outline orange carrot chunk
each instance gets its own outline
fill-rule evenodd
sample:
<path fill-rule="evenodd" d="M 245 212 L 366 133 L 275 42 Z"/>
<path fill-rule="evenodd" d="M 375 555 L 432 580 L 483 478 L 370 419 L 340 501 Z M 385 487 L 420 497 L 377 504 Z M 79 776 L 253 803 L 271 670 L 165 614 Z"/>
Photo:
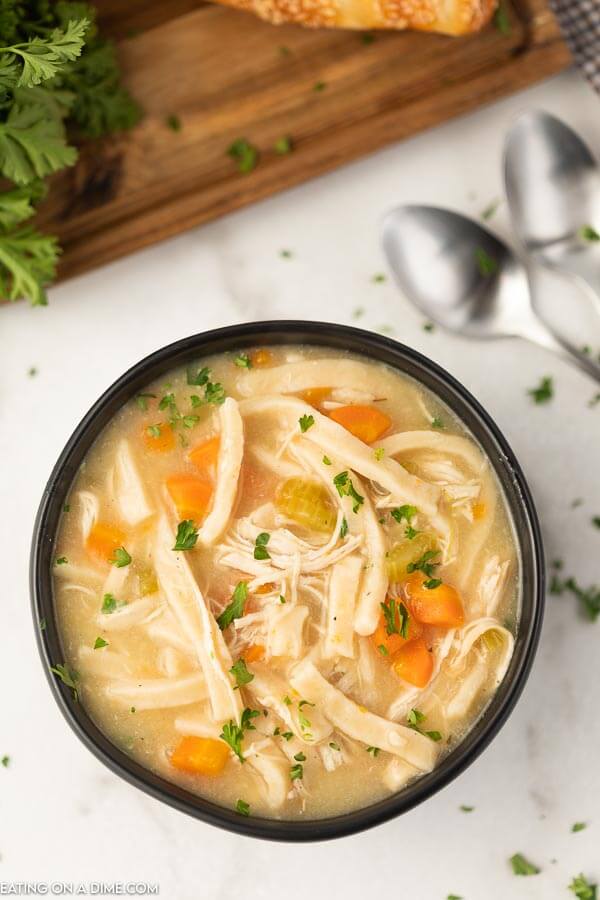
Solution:
<path fill-rule="evenodd" d="M 220 436 L 217 435 L 192 449 L 188 455 L 189 460 L 200 469 L 204 471 L 208 470 L 216 466 L 218 459 L 220 444 Z"/>
<path fill-rule="evenodd" d="M 213 493 L 213 485 L 208 481 L 195 475 L 183 474 L 177 474 L 169 477 L 166 482 L 167 489 L 181 519 L 190 519 L 197 523 L 204 519 L 209 509 Z"/>
<path fill-rule="evenodd" d="M 260 661 L 264 658 L 265 649 L 262 645 L 256 644 L 252 644 L 247 648 L 243 654 L 243 657 L 246 663 L 250 663 Z"/>
<path fill-rule="evenodd" d="M 395 674 L 407 682 L 421 689 L 427 685 L 433 672 L 433 655 L 429 650 L 423 638 L 419 637 L 405 644 L 395 656 L 392 665 Z"/>
<path fill-rule="evenodd" d="M 472 505 L 472 512 L 474 520 L 478 521 L 484 518 L 486 513 L 486 507 L 484 503 L 479 502 Z"/>
<path fill-rule="evenodd" d="M 122 530 L 111 524 L 104 522 L 96 522 L 91 529 L 86 541 L 86 549 L 98 557 L 108 562 L 112 562 L 114 551 L 123 546 L 125 542 L 126 536 Z"/>
<path fill-rule="evenodd" d="M 415 572 L 407 580 L 404 586 L 414 615 L 420 623 L 448 628 L 461 627 L 464 623 L 464 610 L 459 593 L 450 585 L 443 583 L 436 587 L 430 588 L 425 587 L 430 580 L 420 572 Z"/>
<path fill-rule="evenodd" d="M 250 359 L 252 366 L 257 368 L 269 366 L 273 364 L 273 354 L 268 349 L 262 348 L 250 353 Z"/>
<path fill-rule="evenodd" d="M 391 657 L 409 641 L 417 637 L 421 636 L 423 629 L 408 609 L 407 637 L 405 638 L 399 633 L 395 631 L 388 635 L 388 623 L 386 618 L 382 613 L 377 627 L 371 638 L 376 648 L 382 655 Z M 396 612 L 396 628 L 400 629 L 401 625 L 400 616 Z"/>
<path fill-rule="evenodd" d="M 229 757 L 229 748 L 223 741 L 214 739 L 194 736 L 185 736 L 181 740 L 171 755 L 171 764 L 178 770 L 192 774 L 212 776 L 219 775 L 223 770 Z"/>
<path fill-rule="evenodd" d="M 331 393 L 331 388 L 327 387 L 316 387 L 314 388 L 310 388 L 300 392 L 299 396 L 307 403 L 315 408 L 319 407 L 324 400 L 328 399 Z"/>
<path fill-rule="evenodd" d="M 161 422 L 159 423 L 149 423 L 145 425 L 142 434 L 145 446 L 150 452 L 163 453 L 171 451 L 175 445 L 175 436 L 172 428 L 169 423 Z"/>
<path fill-rule="evenodd" d="M 377 440 L 387 431 L 391 424 L 390 417 L 375 407 L 358 405 L 340 407 L 329 412 L 329 417 L 341 425 L 359 439 L 366 443 L 371 443 Z"/>

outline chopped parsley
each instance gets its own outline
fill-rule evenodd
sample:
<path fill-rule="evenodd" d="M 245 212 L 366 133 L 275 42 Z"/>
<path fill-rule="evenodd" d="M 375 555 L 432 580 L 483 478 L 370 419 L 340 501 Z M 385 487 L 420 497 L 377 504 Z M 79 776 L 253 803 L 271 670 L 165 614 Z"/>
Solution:
<path fill-rule="evenodd" d="M 186 369 L 186 376 L 187 384 L 191 386 L 203 386 L 208 383 L 210 376 L 210 368 L 204 367 L 197 369 L 191 366 Z"/>
<path fill-rule="evenodd" d="M 540 872 L 539 868 L 530 862 L 521 854 L 517 853 L 510 858 L 510 862 L 514 874 L 520 876 L 536 875 Z"/>
<path fill-rule="evenodd" d="M 399 634 L 405 641 L 408 637 L 409 617 L 408 610 L 403 602 L 392 597 L 387 601 L 380 604 L 385 620 L 387 635 Z"/>
<path fill-rule="evenodd" d="M 380 748 L 373 746 L 368 746 L 366 749 L 367 753 L 371 754 L 375 759 L 378 756 L 380 752 Z"/>
<path fill-rule="evenodd" d="M 580 900 L 597 900 L 597 884 L 590 884 L 583 874 L 574 877 L 568 889 Z"/>
<path fill-rule="evenodd" d="M 428 731 L 424 731 L 420 728 L 421 723 L 425 721 L 426 717 L 420 710 L 413 708 L 410 711 L 407 717 L 407 726 L 412 729 L 436 742 L 440 742 L 443 738 L 441 733 L 436 730 Z"/>
<path fill-rule="evenodd" d="M 118 568 L 126 567 L 131 563 L 132 559 L 131 555 L 127 551 L 124 547 L 120 547 L 115 549 L 113 553 L 113 565 Z"/>
<path fill-rule="evenodd" d="M 281 738 L 282 737 L 288 742 L 294 737 L 293 732 L 287 731 L 282 733 L 281 734 Z"/>
<path fill-rule="evenodd" d="M 255 726 L 252 723 L 252 719 L 260 715 L 259 711 L 245 708 L 242 714 L 239 725 L 232 720 L 224 725 L 220 738 L 226 742 L 242 763 L 245 761 L 242 752 L 242 740 L 246 731 L 255 730 Z"/>
<path fill-rule="evenodd" d="M 462 805 L 459 807 L 462 812 L 466 813 L 470 813 L 474 811 L 475 807 L 467 805 Z"/>
<path fill-rule="evenodd" d="M 388 656 L 389 652 L 385 646 L 386 645 L 380 644 L 378 647 L 379 652 L 384 656 Z"/>
<path fill-rule="evenodd" d="M 282 249 L 279 254 L 281 258 L 288 259 L 292 258 L 292 251 L 288 249 Z"/>
<path fill-rule="evenodd" d="M 78 694 L 77 683 L 79 676 L 77 672 L 69 667 L 66 663 L 62 663 L 50 668 L 50 671 L 59 677 L 63 684 L 72 690 L 74 702 L 78 700 Z"/>
<path fill-rule="evenodd" d="M 217 623 L 221 631 L 224 631 L 235 619 L 243 616 L 245 603 L 248 595 L 248 584 L 244 581 L 239 581 L 235 588 L 230 602 L 217 619 Z"/>
<path fill-rule="evenodd" d="M 364 45 L 368 45 L 372 44 L 375 40 L 375 35 L 370 32 L 363 32 L 360 36 L 361 41 Z"/>
<path fill-rule="evenodd" d="M 103 637 L 98 636 L 95 641 L 93 648 L 94 650 L 101 649 L 108 646 L 108 642 L 102 638 Z"/>
<path fill-rule="evenodd" d="M 293 144 L 291 138 L 288 136 L 282 136 L 275 142 L 274 146 L 274 150 L 276 154 L 281 155 L 286 155 L 292 152 L 293 148 Z"/>
<path fill-rule="evenodd" d="M 236 804 L 235 811 L 239 814 L 246 817 L 250 815 L 250 805 L 245 801 L 241 799 L 238 799 Z"/>
<path fill-rule="evenodd" d="M 162 435 L 160 423 L 156 423 L 151 425 L 146 428 L 146 432 L 150 437 L 154 438 L 158 438 Z"/>
<path fill-rule="evenodd" d="M 600 516 L 595 516 L 591 519 L 592 523 L 596 528 L 600 529 Z"/>
<path fill-rule="evenodd" d="M 343 517 L 342 522 L 340 528 L 340 532 L 339 537 L 343 540 L 347 534 L 348 532 L 348 525 L 346 517 Z"/>
<path fill-rule="evenodd" d="M 357 307 L 353 310 L 352 315 L 352 319 L 357 319 L 363 316 L 365 312 L 365 311 L 364 307 Z"/>
<path fill-rule="evenodd" d="M 300 752 L 294 755 L 294 760 L 298 762 L 302 762 L 306 761 L 306 757 L 304 753 Z"/>
<path fill-rule="evenodd" d="M 536 387 L 528 390 L 527 394 L 532 397 L 535 404 L 543 404 L 548 402 L 553 398 L 554 394 L 553 381 L 552 377 L 546 376 L 541 379 L 540 384 Z"/>
<path fill-rule="evenodd" d="M 58 566 L 66 564 L 68 564 L 68 558 L 65 556 L 60 556 L 62 557 L 58 557 L 55 561 L 55 565 Z"/>
<path fill-rule="evenodd" d="M 33 377 L 37 376 L 39 370 L 34 366 L 32 366 L 28 369 L 27 374 L 29 377 Z"/>
<path fill-rule="evenodd" d="M 4 755 L 0 760 L 1 764 L 4 768 L 8 768 L 8 767 L 10 763 L 10 758 L 8 755 Z"/>
<path fill-rule="evenodd" d="M 433 590 L 437 588 L 442 584 L 442 580 L 438 578 L 430 578 L 423 583 L 424 587 L 429 590 Z"/>
<path fill-rule="evenodd" d="M 591 622 L 595 622 L 600 614 L 600 588 L 593 585 L 586 589 L 580 587 L 575 578 L 570 577 L 563 580 L 554 572 L 550 586 L 550 593 L 560 596 L 566 591 L 570 592 L 579 600 L 581 608 L 584 614 Z"/>
<path fill-rule="evenodd" d="M 143 411 L 147 411 L 148 407 L 148 398 L 156 398 L 156 394 L 150 393 L 140 393 L 135 397 L 135 401 L 139 409 Z"/>
<path fill-rule="evenodd" d="M 481 218 L 485 221 L 489 221 L 496 213 L 501 203 L 501 199 L 495 199 L 488 204 L 483 210 L 481 214 Z"/>
<path fill-rule="evenodd" d="M 576 833 L 586 829 L 587 825 L 586 823 L 582 822 L 577 822 L 572 825 L 571 830 L 572 833 Z"/>
<path fill-rule="evenodd" d="M 359 508 L 364 502 L 364 498 L 356 491 L 347 471 L 343 471 L 334 477 L 333 482 L 337 490 L 340 497 L 349 496 L 353 502 L 352 508 L 354 513 L 357 513 Z"/>
<path fill-rule="evenodd" d="M 495 274 L 498 269 L 498 262 L 492 257 L 482 248 L 477 248 L 475 252 L 476 261 L 481 275 L 485 277 L 489 277 Z"/>
<path fill-rule="evenodd" d="M 230 146 L 227 151 L 230 158 L 236 162 L 238 170 L 241 174 L 246 174 L 252 171 L 255 167 L 258 161 L 259 156 L 257 148 L 244 138 L 237 138 Z"/>
<path fill-rule="evenodd" d="M 332 749 L 336 751 L 341 752 L 341 749 L 338 743 L 331 741 L 333 742 L 329 742 L 328 746 Z"/>
<path fill-rule="evenodd" d="M 328 456 L 324 455 L 322 459 L 323 464 L 328 465 L 332 465 L 332 463 Z"/>
<path fill-rule="evenodd" d="M 267 549 L 267 545 L 270 539 L 270 533 L 262 532 L 255 538 L 254 559 L 259 560 L 266 560 L 271 559 L 270 555 Z"/>
<path fill-rule="evenodd" d="M 246 663 L 244 659 L 240 658 L 237 662 L 233 664 L 229 671 L 234 677 L 236 681 L 236 689 L 250 683 L 254 679 L 254 675 L 248 671 Z"/>
<path fill-rule="evenodd" d="M 320 92 L 326 89 L 327 84 L 323 81 L 319 81 L 314 84 L 313 90 L 316 92 Z"/>
<path fill-rule="evenodd" d="M 165 121 L 168 128 L 174 132 L 180 132 L 182 128 L 181 119 L 175 114 L 171 114 L 167 116 Z"/>
<path fill-rule="evenodd" d="M 113 594 L 109 593 L 104 593 L 103 600 L 101 608 L 101 613 L 106 614 L 112 614 L 121 604 L 116 599 Z"/>
<path fill-rule="evenodd" d="M 315 423 L 314 416 L 311 414 L 307 415 L 303 415 L 298 419 L 301 431 L 303 433 L 307 432 Z"/>
<path fill-rule="evenodd" d="M 581 227 L 579 234 L 582 239 L 588 242 L 596 242 L 600 241 L 600 233 L 591 225 L 588 224 Z"/>
<path fill-rule="evenodd" d="M 385 274 L 381 273 L 376 273 L 372 278 L 373 283 L 382 283 L 386 282 L 387 279 Z"/>
<path fill-rule="evenodd" d="M 290 777 L 291 781 L 297 780 L 303 778 L 303 767 L 301 763 L 298 763 L 291 767 L 290 772 Z"/>
<path fill-rule="evenodd" d="M 502 35 L 506 37 L 510 36 L 512 29 L 511 23 L 506 5 L 504 0 L 500 0 L 500 2 L 494 16 L 494 23 L 496 28 Z"/>
<path fill-rule="evenodd" d="M 197 406 L 203 402 L 218 405 L 223 403 L 226 395 L 225 390 L 222 384 L 217 382 L 214 383 L 210 381 L 211 370 L 207 367 L 198 368 L 193 366 L 189 366 L 186 371 L 187 385 L 204 387 L 205 392 L 203 401 L 196 395 L 192 395 L 191 400 L 193 406 Z"/>
<path fill-rule="evenodd" d="M 418 508 L 415 506 L 407 504 L 391 509 L 390 514 L 400 525 L 404 519 L 409 525 L 411 522 L 413 517 L 418 514 Z"/>
<path fill-rule="evenodd" d="M 426 551 L 417 561 L 407 564 L 407 571 L 409 574 L 416 571 L 421 571 L 428 579 L 432 579 L 435 569 L 441 564 L 432 562 L 432 560 L 440 554 L 438 549 Z"/>
<path fill-rule="evenodd" d="M 175 551 L 185 551 L 193 549 L 197 543 L 198 535 L 198 530 L 195 526 L 193 520 L 184 520 L 178 525 L 175 543 L 172 549 Z"/>
<path fill-rule="evenodd" d="M 234 363 L 237 367 L 250 369 L 252 367 L 252 363 L 250 357 L 245 353 L 241 353 L 234 359 Z"/>
<path fill-rule="evenodd" d="M 428 333 L 433 333 L 435 329 L 435 327 L 434 323 L 430 322 L 425 322 L 422 327 L 423 331 L 424 331 Z"/>
<path fill-rule="evenodd" d="M 432 420 L 431 423 L 431 427 L 435 429 L 443 429 L 445 426 L 443 421 L 439 416 L 435 416 Z"/>

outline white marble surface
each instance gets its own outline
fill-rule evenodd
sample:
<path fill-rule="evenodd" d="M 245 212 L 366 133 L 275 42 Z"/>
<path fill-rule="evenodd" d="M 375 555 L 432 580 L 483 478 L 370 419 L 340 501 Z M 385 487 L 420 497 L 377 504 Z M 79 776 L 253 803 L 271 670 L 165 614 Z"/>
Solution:
<path fill-rule="evenodd" d="M 240 896 L 302 898 L 385 896 L 439 900 L 454 892 L 467 900 L 550 899 L 572 896 L 565 885 L 581 870 L 600 880 L 599 744 L 598 691 L 600 626 L 582 621 L 571 599 L 550 597 L 540 653 L 524 695 L 510 721 L 476 765 L 437 796 L 407 816 L 365 834 L 334 843 L 304 846 L 271 845 L 228 835 L 180 815 L 121 782 L 88 753 L 65 725 L 50 695 L 37 657 L 30 619 L 27 580 L 29 541 L 35 510 L 50 468 L 72 429 L 97 395 L 133 362 L 162 345 L 196 331 L 241 320 L 298 316 L 350 322 L 356 306 L 366 309 L 358 323 L 373 329 L 391 325 L 398 338 L 430 355 L 465 383 L 490 410 L 519 456 L 536 496 L 550 557 L 561 556 L 584 584 L 599 578 L 600 532 L 589 523 L 600 511 L 598 464 L 600 408 L 587 408 L 595 387 L 583 376 L 540 350 L 512 340 L 483 346 L 421 329 L 421 320 L 390 283 L 373 284 L 372 275 L 385 270 L 376 229 L 382 212 L 398 201 L 434 201 L 476 213 L 501 193 L 500 154 L 506 127 L 517 111 L 536 104 L 564 116 L 600 150 L 600 102 L 571 72 L 509 100 L 421 136 L 254 207 L 53 289 L 48 309 L 31 309 L 23 304 L 0 310 L 0 478 L 2 597 L 0 755 L 10 754 L 10 767 L 0 769 L 0 880 L 141 880 L 160 883 L 162 898 L 237 900 Z M 533 406 L 525 392 L 547 373 L 555 376 L 556 398 L 548 406 Z M 546 285 L 543 300 L 578 313 L 583 324 L 586 303 L 554 285 Z M 542 866 L 542 875 L 515 879 L 506 862 L 518 850 Z M 600 328 L 588 314 L 580 340 L 600 346 Z M 571 835 L 573 821 L 590 822 L 588 830 Z M 504 207 L 493 224 L 508 233 Z M 459 812 L 460 803 L 477 807 L 470 815 Z M 293 259 L 279 258 L 281 247 L 293 250 Z M 569 503 L 578 496 L 586 502 L 573 511 Z"/>

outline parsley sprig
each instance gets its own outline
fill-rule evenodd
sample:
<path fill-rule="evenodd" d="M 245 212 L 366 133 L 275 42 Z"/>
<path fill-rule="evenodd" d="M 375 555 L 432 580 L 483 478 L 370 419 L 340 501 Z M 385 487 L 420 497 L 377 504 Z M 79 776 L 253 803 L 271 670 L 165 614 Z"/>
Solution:
<path fill-rule="evenodd" d="M 357 492 L 349 475 L 348 471 L 344 471 L 334 476 L 333 483 L 337 490 L 340 497 L 349 496 L 353 502 L 352 508 L 354 513 L 357 513 L 359 508 L 364 502 L 364 497 Z"/>

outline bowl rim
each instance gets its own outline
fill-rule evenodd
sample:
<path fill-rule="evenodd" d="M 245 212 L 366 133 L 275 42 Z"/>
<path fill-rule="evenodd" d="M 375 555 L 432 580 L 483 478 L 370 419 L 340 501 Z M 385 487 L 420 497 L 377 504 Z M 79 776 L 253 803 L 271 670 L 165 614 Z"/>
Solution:
<path fill-rule="evenodd" d="M 278 841 L 297 842 L 325 840 L 354 834 L 403 814 L 445 787 L 477 758 L 501 729 L 519 698 L 529 674 L 538 645 L 545 602 L 545 570 L 542 537 L 533 499 L 518 461 L 497 425 L 475 397 L 453 376 L 419 352 L 386 336 L 342 324 L 299 320 L 270 320 L 237 324 L 194 334 L 162 347 L 137 362 L 107 388 L 74 429 L 51 472 L 40 503 L 33 530 L 30 563 L 30 590 L 34 628 L 39 654 L 53 696 L 68 724 L 86 747 L 114 773 L 151 796 L 202 821 L 234 833 Z M 213 354 L 261 346 L 301 344 L 342 349 L 387 364 L 428 387 L 461 418 L 490 459 L 503 491 L 521 553 L 521 581 L 527 583 L 527 597 L 522 590 L 520 617 L 511 664 L 500 686 L 475 725 L 435 769 L 396 793 L 369 806 L 323 819 L 282 820 L 242 815 L 184 790 L 140 765 L 105 737 L 70 691 L 49 669 L 63 658 L 53 601 L 52 559 L 55 537 L 63 507 L 74 477 L 88 449 L 119 408 L 164 372 Z M 490 454 L 487 447 L 493 447 L 497 457 Z"/>

